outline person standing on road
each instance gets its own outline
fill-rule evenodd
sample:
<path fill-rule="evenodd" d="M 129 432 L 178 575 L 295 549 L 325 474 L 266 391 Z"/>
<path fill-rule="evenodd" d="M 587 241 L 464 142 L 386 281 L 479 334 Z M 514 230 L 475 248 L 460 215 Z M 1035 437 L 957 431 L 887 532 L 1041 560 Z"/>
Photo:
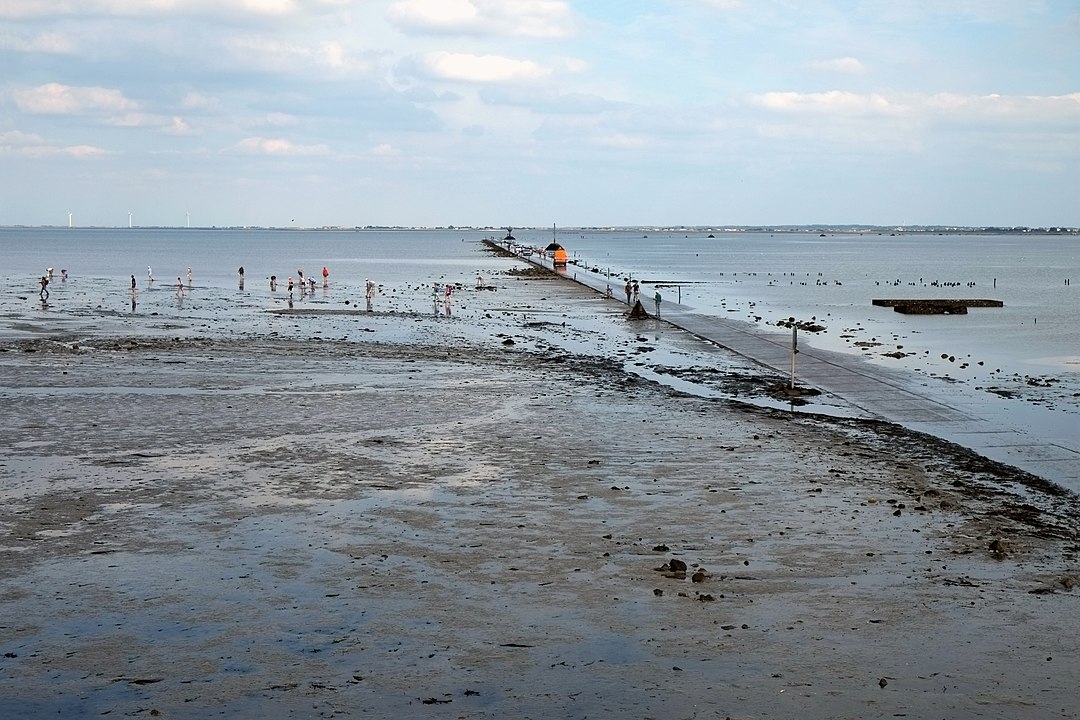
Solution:
<path fill-rule="evenodd" d="M 625 292 L 627 305 L 629 306 L 631 300 L 632 286 L 630 280 L 628 279 L 625 285 Z"/>

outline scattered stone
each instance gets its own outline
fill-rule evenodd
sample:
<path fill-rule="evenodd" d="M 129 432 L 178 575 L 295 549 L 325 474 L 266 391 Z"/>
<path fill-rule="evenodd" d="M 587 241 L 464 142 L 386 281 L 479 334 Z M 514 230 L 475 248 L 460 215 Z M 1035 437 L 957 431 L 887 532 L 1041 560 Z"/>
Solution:
<path fill-rule="evenodd" d="M 888 680 L 884 677 L 883 677 L 879 679 L 878 683 L 879 687 L 884 688 L 888 685 Z"/>
<path fill-rule="evenodd" d="M 678 572 L 685 573 L 687 570 L 687 566 L 685 562 L 681 560 L 672 558 L 668 563 L 669 569 L 673 572 Z"/>
<path fill-rule="evenodd" d="M 652 550 L 658 552 L 665 552 L 669 551 L 669 547 L 664 544 L 660 544 L 653 547 Z"/>
<path fill-rule="evenodd" d="M 1011 550 L 1005 541 L 999 538 L 997 538 L 990 543 L 988 547 L 993 557 L 1000 559 L 1006 557 L 1010 554 Z"/>

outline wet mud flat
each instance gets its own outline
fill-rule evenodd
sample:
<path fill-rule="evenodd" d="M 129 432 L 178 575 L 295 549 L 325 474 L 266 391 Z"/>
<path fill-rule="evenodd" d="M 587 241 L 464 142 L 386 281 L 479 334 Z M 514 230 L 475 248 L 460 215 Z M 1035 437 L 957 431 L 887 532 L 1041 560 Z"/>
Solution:
<path fill-rule="evenodd" d="M 46 352 L 44 340 L 9 342 L 0 354 L 4 447 L 0 456 L 0 711 L 3 717 L 651 717 L 676 718 L 1071 717 L 1080 667 L 1077 500 L 1048 484 L 945 443 L 879 423 L 782 412 L 680 392 L 628 373 L 620 361 L 492 341 L 416 342 L 259 340 L 120 338 L 84 352 Z"/>

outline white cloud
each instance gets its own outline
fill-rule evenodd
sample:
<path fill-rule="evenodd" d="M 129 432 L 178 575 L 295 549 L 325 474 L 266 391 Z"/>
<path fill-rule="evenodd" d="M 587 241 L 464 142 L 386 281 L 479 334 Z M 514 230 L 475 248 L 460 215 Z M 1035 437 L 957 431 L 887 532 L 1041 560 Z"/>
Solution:
<path fill-rule="evenodd" d="M 185 109 L 190 110 L 211 111 L 215 111 L 219 109 L 220 105 L 219 101 L 215 98 L 208 97 L 197 92 L 192 91 L 187 93 L 181 101 L 181 106 Z"/>
<path fill-rule="evenodd" d="M 562 0 L 398 0 L 389 7 L 385 17 L 402 31 L 421 33 L 508 36 L 543 38 L 563 38 L 573 35 L 577 28 L 570 4 Z"/>
<path fill-rule="evenodd" d="M 54 82 L 28 89 L 16 91 L 13 96 L 17 107 L 24 112 L 38 114 L 66 114 L 126 112 L 137 109 L 137 103 L 124 97 L 119 90 L 100 87 L 81 87 L 64 85 Z"/>
<path fill-rule="evenodd" d="M 329 151 L 328 147 L 322 144 L 314 145 L 297 145 L 288 140 L 280 138 L 248 137 L 231 147 L 230 151 L 243 154 L 278 156 L 316 156 L 327 155 Z"/>
<path fill-rule="evenodd" d="M 262 118 L 260 124 L 279 127 L 284 126 L 291 126 L 297 124 L 297 119 L 295 115 L 278 112 L 274 112 L 268 114 Z"/>
<path fill-rule="evenodd" d="M 750 103 L 776 112 L 796 113 L 853 115 L 858 114 L 895 114 L 905 111 L 906 107 L 897 104 L 880 94 L 860 94 L 836 90 L 816 93 L 784 92 L 770 92 L 750 97 Z"/>
<path fill-rule="evenodd" d="M 620 133 L 616 133 L 599 138 L 599 144 L 622 149 L 638 149 L 647 145 L 647 141 L 643 136 Z"/>
<path fill-rule="evenodd" d="M 392 157 L 400 155 L 400 151 L 388 143 L 382 143 L 371 149 L 371 154 L 377 157 Z"/>
<path fill-rule="evenodd" d="M 65 156 L 80 158 L 90 158 L 106 155 L 107 151 L 101 148 L 88 145 L 62 146 L 50 144 L 41 136 L 35 133 L 27 133 L 13 130 L 0 133 L 0 156 L 17 156 L 35 158 L 42 157 Z"/>
<path fill-rule="evenodd" d="M 1017 120 L 1025 123 L 1040 122 L 1062 122 L 1075 123 L 1075 127 L 1080 128 L 1080 92 L 1054 96 L 1005 96 L 997 94 L 970 96 L 947 93 L 941 93 L 925 97 L 923 103 L 926 109 L 944 116 L 961 117 L 972 120 Z"/>
<path fill-rule="evenodd" d="M 0 18 L 20 19 L 45 17 L 110 15 L 118 16 L 205 15 L 232 16 L 238 15 L 279 16 L 296 13 L 306 5 L 332 5 L 337 3 L 294 0 L 229 0 L 225 2 L 218 0 L 5 0 L 0 5 Z"/>
<path fill-rule="evenodd" d="M 742 5 L 742 0 L 697 0 L 702 4 L 724 10 L 736 9 Z"/>
<path fill-rule="evenodd" d="M 861 75 L 866 74 L 867 70 L 865 66 L 858 59 L 851 57 L 842 57 L 826 60 L 815 61 L 810 63 L 811 69 L 822 72 L 828 72 L 851 75 Z"/>
<path fill-rule="evenodd" d="M 0 50 L 10 50 L 18 52 L 55 54 L 59 55 L 75 53 L 77 46 L 69 35 L 59 32 L 45 32 L 31 35 L 25 34 L 19 34 L 10 30 L 0 30 Z"/>
<path fill-rule="evenodd" d="M 364 72 L 369 68 L 365 61 L 354 57 L 337 41 L 326 41 L 312 45 L 301 42 L 292 42 L 268 35 L 240 35 L 227 38 L 223 45 L 223 53 L 231 59 L 231 65 L 235 66 L 285 74 L 300 75 L 331 70 L 336 74 L 349 71 Z"/>
<path fill-rule="evenodd" d="M 169 135 L 182 136 L 186 136 L 195 134 L 195 132 L 188 122 L 185 121 L 182 117 L 174 116 L 169 123 L 163 126 L 162 131 Z"/>
<path fill-rule="evenodd" d="M 40 144 L 45 143 L 44 138 L 35 133 L 26 133 L 14 130 L 12 131 L 0 132 L 0 144 L 5 145 L 17 145 Z"/>
<path fill-rule="evenodd" d="M 86 145 L 68 146 L 34 145 L 18 146 L 14 147 L 0 144 L 0 156 L 18 156 L 30 158 L 42 158 L 62 156 L 79 159 L 103 157 L 109 153 L 105 150 L 95 146 Z"/>
<path fill-rule="evenodd" d="M 472 0 L 402 0 L 391 5 L 387 12 L 388 19 L 396 25 L 408 29 L 431 31 L 467 32 L 479 25 L 479 11 Z"/>
<path fill-rule="evenodd" d="M 1080 92 L 1054 96 L 965 95 L 952 93 L 924 94 L 913 93 L 888 96 L 878 93 L 862 94 L 840 91 L 830 91 L 821 93 L 771 92 L 749 97 L 749 103 L 778 113 L 791 114 L 834 116 L 898 116 L 927 119 L 951 119 L 980 124 L 1006 119 L 1035 124 L 1065 122 L 1073 122 L 1080 128 Z"/>
<path fill-rule="evenodd" d="M 340 43 L 335 41 L 324 41 L 320 46 L 317 55 L 320 62 L 326 66 L 339 69 L 347 66 L 348 56 L 346 51 Z"/>
<path fill-rule="evenodd" d="M 473 83 L 496 83 L 534 81 L 548 77 L 551 73 L 550 69 L 544 68 L 534 61 L 514 59 L 496 55 L 478 55 L 463 53 L 433 52 L 419 58 L 419 67 L 424 74 L 434 79 L 462 81 Z"/>

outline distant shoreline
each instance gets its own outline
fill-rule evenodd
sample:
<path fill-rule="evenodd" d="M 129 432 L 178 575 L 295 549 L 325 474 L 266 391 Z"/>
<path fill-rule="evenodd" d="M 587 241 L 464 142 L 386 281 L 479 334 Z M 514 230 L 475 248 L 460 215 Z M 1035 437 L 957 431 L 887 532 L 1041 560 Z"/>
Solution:
<path fill-rule="evenodd" d="M 923 226 L 789 225 L 768 226 L 764 225 L 739 226 L 558 226 L 560 232 L 619 233 L 631 232 L 656 233 L 731 234 L 754 233 L 850 235 L 923 235 L 932 234 L 973 235 L 1029 235 L 1080 236 L 1080 228 L 1060 226 L 1043 227 L 951 226 Z M 273 226 L 166 226 L 153 225 L 123 226 L 101 226 L 27 225 L 0 225 L 0 229 L 137 230 L 252 231 L 331 232 L 417 232 L 421 231 L 503 232 L 506 228 L 490 226 L 389 226 L 373 225 L 348 227 L 344 226 L 293 227 Z M 522 226 L 515 231 L 549 232 L 551 228 Z"/>

